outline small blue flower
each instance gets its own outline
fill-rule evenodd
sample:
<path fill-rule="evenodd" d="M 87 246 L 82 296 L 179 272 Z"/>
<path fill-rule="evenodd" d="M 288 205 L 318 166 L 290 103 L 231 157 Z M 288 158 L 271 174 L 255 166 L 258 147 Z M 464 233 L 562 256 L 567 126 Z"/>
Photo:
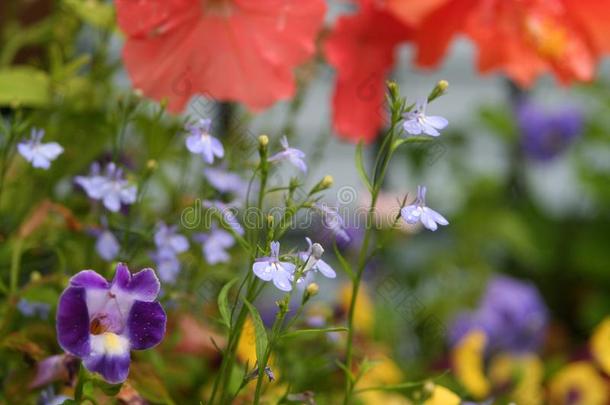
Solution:
<path fill-rule="evenodd" d="M 348 243 L 351 239 L 349 235 L 346 230 L 343 219 L 336 208 L 332 208 L 325 204 L 320 203 L 316 203 L 315 207 L 322 215 L 322 224 L 325 229 L 328 229 L 335 238 L 338 243 Z"/>
<path fill-rule="evenodd" d="M 429 230 L 434 231 L 438 228 L 438 224 L 443 226 L 448 225 L 448 221 L 440 214 L 425 205 L 426 187 L 424 186 L 418 186 L 417 198 L 414 203 L 401 209 L 401 216 L 407 223 L 412 225 L 420 222 Z"/>
<path fill-rule="evenodd" d="M 44 135 L 44 130 L 40 129 L 32 128 L 30 140 L 22 142 L 17 145 L 18 152 L 35 168 L 49 169 L 51 162 L 57 158 L 64 150 L 62 146 L 55 142 L 43 143 L 41 141 Z"/>
<path fill-rule="evenodd" d="M 106 167 L 106 172 L 103 176 L 99 173 L 99 165 L 93 164 L 90 176 L 76 176 L 75 182 L 83 188 L 89 197 L 95 200 L 101 200 L 106 208 L 110 211 L 114 212 L 118 212 L 123 204 L 127 205 L 132 204 L 136 201 L 137 193 L 137 187 L 132 185 L 124 179 L 122 170 L 116 167 L 115 163 L 109 163 Z"/>
<path fill-rule="evenodd" d="M 183 235 L 177 233 L 177 226 L 167 226 L 164 222 L 160 221 L 157 225 L 157 229 L 154 235 L 154 241 L 157 249 L 171 252 L 177 254 L 185 252 L 189 247 L 188 239 Z"/>
<path fill-rule="evenodd" d="M 448 125 L 448 121 L 444 118 L 439 116 L 426 116 L 427 99 L 417 101 L 417 104 L 412 111 L 405 113 L 403 127 L 406 132 L 412 135 L 426 134 L 432 136 L 439 136 L 440 134 L 439 130 L 443 129 Z"/>
<path fill-rule="evenodd" d="M 253 271 L 256 276 L 265 281 L 272 281 L 277 288 L 283 291 L 291 291 L 292 289 L 293 274 L 296 268 L 295 264 L 280 261 L 279 257 L 280 243 L 274 240 L 270 245 L 271 249 L 271 256 L 258 258 L 253 265 Z"/>
<path fill-rule="evenodd" d="M 242 226 L 239 222 L 236 215 L 236 208 L 230 204 L 226 204 L 220 201 L 216 200 L 207 200 L 202 203 L 205 208 L 216 210 L 220 215 L 222 219 L 223 224 L 221 225 L 231 228 L 235 233 L 239 235 L 243 235 L 245 231 Z"/>
<path fill-rule="evenodd" d="M 214 157 L 222 158 L 224 155 L 224 149 L 222 144 L 217 138 L 210 136 L 210 131 L 212 123 L 210 119 L 200 119 L 197 123 L 189 125 L 186 128 L 190 133 L 186 140 L 186 146 L 189 151 L 194 154 L 199 154 L 202 156 L 205 163 L 210 164 L 214 163 Z"/>
<path fill-rule="evenodd" d="M 95 248 L 99 256 L 106 261 L 111 261 L 116 258 L 120 251 L 120 245 L 117 239 L 111 231 L 105 228 L 98 236 L 95 244 Z"/>
<path fill-rule="evenodd" d="M 42 319 L 47 319 L 50 312 L 50 305 L 42 302 L 29 301 L 29 300 L 22 298 L 17 302 L 17 308 L 21 314 L 27 317 L 34 317 L 36 316 Z"/>
<path fill-rule="evenodd" d="M 300 150 L 289 146 L 286 136 L 281 138 L 281 144 L 284 150 L 275 154 L 268 159 L 269 162 L 276 162 L 287 161 L 296 167 L 304 173 L 308 172 L 307 171 L 307 166 L 304 160 L 306 156 L 306 154 Z"/>
<path fill-rule="evenodd" d="M 220 263 L 227 263 L 230 259 L 230 254 L 226 251 L 235 244 L 235 240 L 231 234 L 223 229 L 214 228 L 208 233 L 195 235 L 195 239 L 202 244 L 202 251 L 205 259 L 208 264 L 213 265 Z"/>
<path fill-rule="evenodd" d="M 175 253 L 170 250 L 158 250 L 150 254 L 151 258 L 156 264 L 159 277 L 163 282 L 171 284 L 175 283 L 181 268 L 181 264 L 178 258 Z"/>
<path fill-rule="evenodd" d="M 247 188 L 247 183 L 237 174 L 218 168 L 207 167 L 204 171 L 204 175 L 209 183 L 217 190 L 223 193 L 230 193 L 241 196 Z"/>
<path fill-rule="evenodd" d="M 299 257 L 305 264 L 303 272 L 306 273 L 310 270 L 314 272 L 320 272 L 324 276 L 328 278 L 336 278 L 336 273 L 333 268 L 321 259 L 324 250 L 320 244 L 312 242 L 310 238 L 306 237 L 308 247 L 307 251 L 298 252 Z"/>

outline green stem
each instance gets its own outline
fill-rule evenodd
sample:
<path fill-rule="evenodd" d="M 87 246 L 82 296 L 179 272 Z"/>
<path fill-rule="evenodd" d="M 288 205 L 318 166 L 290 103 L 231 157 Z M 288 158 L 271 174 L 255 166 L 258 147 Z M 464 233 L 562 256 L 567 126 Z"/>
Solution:
<path fill-rule="evenodd" d="M 17 289 L 21 264 L 21 256 L 24 242 L 22 238 L 17 238 L 14 243 L 13 248 L 11 260 L 10 275 L 10 288 L 11 296 L 15 294 Z"/>

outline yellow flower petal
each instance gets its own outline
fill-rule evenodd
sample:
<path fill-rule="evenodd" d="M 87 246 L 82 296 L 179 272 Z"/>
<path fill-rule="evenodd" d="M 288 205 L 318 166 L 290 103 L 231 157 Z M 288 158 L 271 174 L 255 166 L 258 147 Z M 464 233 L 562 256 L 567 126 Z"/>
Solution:
<path fill-rule="evenodd" d="M 461 403 L 461 399 L 454 393 L 448 389 L 442 386 L 435 385 L 434 390 L 431 397 L 424 402 L 424 405 L 458 405 Z"/>
<path fill-rule="evenodd" d="M 607 317 L 598 325 L 594 331 L 590 341 L 590 346 L 592 354 L 597 363 L 606 374 L 610 375 L 610 317 Z"/>
<path fill-rule="evenodd" d="M 591 363 L 584 361 L 580 361 L 568 365 L 555 374 L 549 385 L 550 397 L 550 403 L 559 405 L 568 404 L 568 398 L 574 395 L 578 402 L 570 402 L 569 405 L 605 405 L 609 399 L 606 383 Z"/>
<path fill-rule="evenodd" d="M 489 372 L 490 379 L 494 386 L 502 387 L 506 386 L 513 387 L 510 394 L 511 398 L 515 403 L 525 405 L 540 405 L 543 401 L 543 394 L 542 383 L 544 371 L 542 363 L 538 357 L 534 355 L 511 356 L 507 354 L 503 354 L 494 357 L 491 362 Z"/>
<path fill-rule="evenodd" d="M 452 355 L 452 363 L 454 368 L 454 372 L 458 380 L 468 391 L 473 396 L 478 399 L 483 399 L 488 396 L 490 389 L 490 383 L 486 378 L 484 372 L 484 351 L 487 339 L 486 335 L 481 330 L 474 330 L 466 335 L 457 345 L 454 349 Z"/>

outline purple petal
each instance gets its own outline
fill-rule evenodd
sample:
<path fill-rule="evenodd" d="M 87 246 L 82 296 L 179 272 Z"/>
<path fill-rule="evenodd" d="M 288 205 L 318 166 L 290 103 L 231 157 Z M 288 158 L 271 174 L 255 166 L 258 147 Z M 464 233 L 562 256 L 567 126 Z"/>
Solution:
<path fill-rule="evenodd" d="M 145 301 L 150 302 L 155 300 L 160 290 L 160 283 L 153 269 L 149 268 L 144 269 L 135 274 L 131 274 L 127 266 L 123 263 L 118 263 L 115 277 L 113 281 L 113 286 L 130 293 L 135 300 Z"/>
<path fill-rule="evenodd" d="M 202 153 L 205 147 L 203 141 L 202 143 L 202 139 L 201 135 L 197 134 L 193 134 L 193 135 L 188 136 L 186 140 L 186 146 L 188 150 L 192 153 L 197 154 Z"/>
<path fill-rule="evenodd" d="M 89 337 L 89 317 L 88 310 L 85 298 L 85 289 L 80 287 L 68 287 L 62 294 L 59 299 L 56 321 L 56 326 L 58 341 L 63 350 L 78 357 L 82 357 L 88 355 L 90 350 Z"/>
<path fill-rule="evenodd" d="M 211 137 L 211 147 L 213 154 L 217 156 L 218 158 L 222 158 L 224 155 L 224 149 L 222 143 L 217 139 L 213 137 Z"/>
<path fill-rule="evenodd" d="M 448 124 L 448 120 L 440 116 L 427 116 L 425 122 L 426 120 L 426 123 L 433 127 L 437 129 L 444 129 Z"/>
<path fill-rule="evenodd" d="M 120 246 L 118 241 L 114 235 L 110 231 L 106 230 L 98 237 L 96 241 L 95 248 L 97 252 L 101 258 L 107 261 L 112 261 L 118 254 L 120 250 Z"/>
<path fill-rule="evenodd" d="M 128 350 L 124 355 L 94 354 L 83 358 L 83 362 L 88 371 L 100 373 L 107 382 L 114 384 L 122 383 L 128 377 L 130 362 L 130 354 Z"/>
<path fill-rule="evenodd" d="M 432 209 L 426 206 L 423 210 L 437 223 L 440 225 L 448 225 L 449 223 L 446 218 L 445 218 L 439 213 Z"/>
<path fill-rule="evenodd" d="M 136 301 L 133 305 L 130 312 L 127 323 L 128 329 L 128 333 L 131 344 L 131 348 L 135 350 L 142 350 L 150 348 L 160 343 L 165 335 L 166 325 L 166 315 L 161 305 L 157 302 L 150 302 Z"/>
<path fill-rule="evenodd" d="M 328 278 L 336 278 L 336 273 L 332 267 L 327 264 L 327 263 L 320 259 L 320 261 L 319 259 L 314 267 L 324 276 Z"/>
<path fill-rule="evenodd" d="M 111 287 L 107 280 L 93 270 L 82 270 L 70 279 L 70 285 L 76 287 L 107 289 Z"/>
<path fill-rule="evenodd" d="M 285 271 L 279 270 L 280 271 L 276 271 L 273 275 L 273 282 L 276 287 L 281 290 L 287 292 L 292 290 L 291 278 L 290 274 Z"/>
<path fill-rule="evenodd" d="M 403 127 L 406 132 L 413 135 L 417 135 L 421 134 L 422 130 L 421 126 L 414 120 L 408 120 L 403 123 Z"/>
<path fill-rule="evenodd" d="M 437 223 L 434 220 L 427 210 L 422 210 L 421 212 L 421 216 L 420 218 L 423 225 L 428 229 L 432 231 L 436 231 L 438 227 Z"/>
<path fill-rule="evenodd" d="M 265 281 L 270 281 L 273 277 L 273 270 L 274 270 L 272 266 L 269 262 L 255 262 L 253 265 L 253 271 L 256 276 Z"/>

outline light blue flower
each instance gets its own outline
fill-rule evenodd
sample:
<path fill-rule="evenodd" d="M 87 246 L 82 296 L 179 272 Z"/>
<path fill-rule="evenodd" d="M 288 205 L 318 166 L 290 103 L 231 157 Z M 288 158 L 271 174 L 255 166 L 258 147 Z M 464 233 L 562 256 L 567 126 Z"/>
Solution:
<path fill-rule="evenodd" d="M 99 174 L 99 167 L 94 163 L 90 176 L 76 176 L 75 182 L 83 188 L 89 197 L 95 200 L 101 200 L 106 208 L 113 212 L 117 212 L 121 209 L 121 204 L 129 205 L 136 201 L 137 193 L 137 187 L 131 184 L 123 178 L 123 172 L 113 163 L 109 163 L 106 167 L 106 171 L 104 175 Z"/>
<path fill-rule="evenodd" d="M 426 99 L 417 102 L 417 104 L 412 111 L 405 113 L 403 127 L 406 132 L 412 135 L 426 134 L 432 136 L 439 136 L 440 134 L 439 130 L 443 129 L 448 125 L 448 121 L 444 118 L 439 116 L 430 116 L 426 115 L 427 101 Z"/>
<path fill-rule="evenodd" d="M 238 235 L 243 235 L 245 231 L 242 226 L 239 222 L 236 215 L 236 208 L 229 203 L 227 204 L 222 202 L 218 200 L 205 200 L 202 205 L 206 208 L 214 210 L 221 216 L 222 220 L 222 225 L 230 228 Z"/>
<path fill-rule="evenodd" d="M 43 143 L 41 141 L 44 135 L 44 130 L 40 129 L 32 128 L 30 140 L 22 142 L 17 145 L 18 152 L 35 168 L 49 169 L 51 162 L 57 158 L 64 150 L 62 146 L 55 142 Z"/>
<path fill-rule="evenodd" d="M 204 175 L 209 183 L 217 190 L 223 193 L 231 193 L 240 196 L 244 195 L 247 188 L 247 184 L 238 174 L 230 172 L 220 168 L 207 167 L 204 171 Z"/>
<path fill-rule="evenodd" d="M 324 228 L 329 230 L 338 242 L 348 243 L 351 239 L 345 228 L 344 221 L 340 214 L 338 213 L 338 209 L 329 207 L 327 204 L 321 203 L 316 203 L 315 207 L 322 215 L 322 224 Z"/>
<path fill-rule="evenodd" d="M 22 298 L 17 302 L 17 308 L 21 314 L 27 317 L 34 317 L 36 316 L 42 319 L 47 319 L 50 312 L 50 305 L 46 303 L 40 302 L 32 301 Z"/>
<path fill-rule="evenodd" d="M 154 235 L 154 240 L 157 250 L 162 250 L 169 251 L 175 254 L 184 253 L 189 247 L 189 243 L 187 238 L 183 235 L 177 233 L 177 226 L 167 226 L 164 222 L 160 221 L 157 225 L 156 231 Z"/>
<path fill-rule="evenodd" d="M 280 142 L 284 150 L 275 154 L 268 159 L 268 161 L 274 163 L 276 162 L 287 161 L 296 167 L 304 173 L 308 172 L 307 171 L 307 166 L 304 160 L 306 156 L 306 154 L 300 150 L 289 146 L 286 136 L 283 136 Z"/>
<path fill-rule="evenodd" d="M 417 197 L 413 204 L 403 207 L 400 212 L 403 219 L 409 224 L 415 224 L 420 221 L 428 230 L 434 231 L 438 228 L 438 224 L 443 226 L 448 225 L 448 221 L 440 214 L 425 205 L 426 190 L 426 186 L 418 186 Z"/>
<path fill-rule="evenodd" d="M 212 123 L 210 119 L 200 119 L 197 123 L 189 125 L 186 128 L 190 133 L 186 140 L 186 146 L 189 151 L 194 154 L 200 154 L 203 158 L 204 162 L 211 165 L 214 161 L 214 157 L 222 158 L 224 155 L 224 149 L 222 143 L 217 138 L 210 136 L 210 131 Z"/>
<path fill-rule="evenodd" d="M 295 264 L 280 261 L 279 257 L 280 243 L 276 241 L 270 243 L 271 251 L 271 256 L 258 258 L 253 265 L 253 271 L 256 276 L 265 281 L 272 281 L 277 288 L 283 291 L 291 291 L 292 289 L 293 274 L 296 268 Z"/>
<path fill-rule="evenodd" d="M 299 257 L 305 264 L 303 272 L 306 273 L 310 270 L 314 272 L 320 272 L 324 276 L 328 278 L 336 278 L 336 273 L 333 268 L 321 259 L 324 250 L 320 244 L 312 242 L 310 238 L 306 237 L 308 247 L 307 251 L 299 252 Z"/>
<path fill-rule="evenodd" d="M 226 251 L 235 244 L 235 240 L 231 234 L 223 229 L 214 228 L 208 233 L 195 235 L 195 239 L 202 244 L 202 251 L 205 259 L 208 264 L 213 265 L 220 263 L 227 263 L 230 259 L 230 254 Z"/>
<path fill-rule="evenodd" d="M 117 239 L 111 231 L 105 228 L 98 236 L 95 244 L 95 248 L 99 256 L 106 261 L 111 261 L 116 258 L 120 251 L 120 245 Z"/>
<path fill-rule="evenodd" d="M 175 253 L 170 250 L 158 250 L 150 254 L 151 258 L 155 262 L 159 277 L 163 282 L 171 284 L 175 283 L 177 277 L 179 273 L 181 268 L 181 264 L 178 258 Z"/>

